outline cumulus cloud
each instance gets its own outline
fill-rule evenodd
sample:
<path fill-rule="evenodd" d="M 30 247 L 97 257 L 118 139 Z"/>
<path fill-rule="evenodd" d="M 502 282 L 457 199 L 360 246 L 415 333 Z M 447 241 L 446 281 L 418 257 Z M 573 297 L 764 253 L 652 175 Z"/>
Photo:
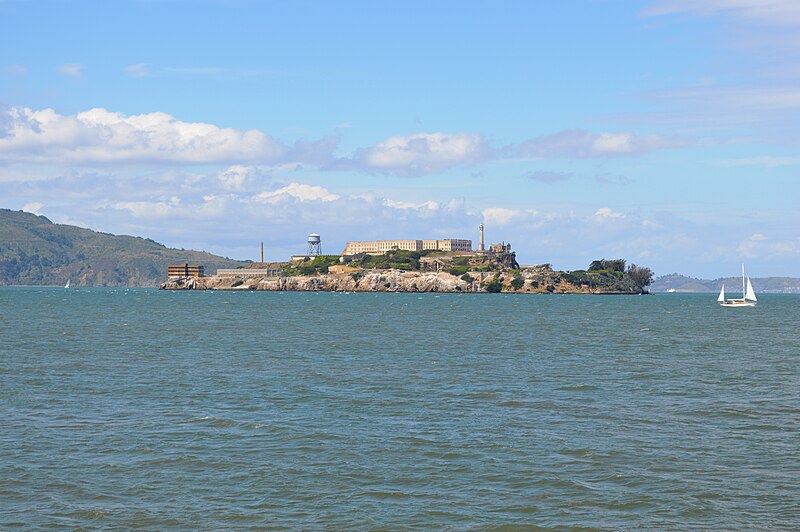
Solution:
<path fill-rule="evenodd" d="M 71 116 L 60 115 L 50 108 L 37 111 L 26 108 L 12 108 L 7 111 L 7 134 L 0 141 L 0 156 L 9 162 L 88 164 L 121 163 L 179 163 L 192 164 L 238 162 L 271 162 L 280 160 L 287 148 L 259 130 L 242 131 L 203 123 L 192 123 L 180 121 L 165 113 L 153 113 L 129 116 L 97 108 Z"/>
<path fill-rule="evenodd" d="M 78 78 L 82 77 L 84 69 L 83 65 L 76 63 L 67 63 L 59 66 L 57 69 L 60 74 L 67 77 Z"/>
<path fill-rule="evenodd" d="M 511 220 L 520 215 L 522 211 L 501 207 L 492 207 L 490 208 L 483 209 L 482 214 L 484 223 L 488 225 L 500 226 L 507 225 Z"/>
<path fill-rule="evenodd" d="M 624 218 L 624 213 L 616 212 L 611 209 L 607 207 L 600 208 L 594 213 L 593 217 L 595 220 L 602 221 L 616 220 L 617 219 Z"/>
<path fill-rule="evenodd" d="M 655 135 L 639 135 L 627 132 L 616 133 L 608 132 L 595 133 L 584 130 L 567 130 L 527 140 L 508 149 L 512 156 L 523 157 L 555 157 L 578 158 L 605 157 L 625 155 L 638 155 L 649 151 L 671 147 L 678 145 L 678 141 Z"/>
<path fill-rule="evenodd" d="M 452 168 L 476 163 L 487 158 L 490 150 L 479 135 L 467 134 L 418 133 L 413 135 L 391 137 L 370 148 L 361 150 L 356 154 L 355 163 L 360 167 L 374 171 L 407 176 L 416 176 L 444 171 Z"/>
<path fill-rule="evenodd" d="M 219 127 L 213 124 L 181 121 L 165 113 L 157 112 L 129 115 L 98 108 L 71 115 L 62 115 L 52 109 L 33 110 L 29 108 L 0 106 L 0 159 L 6 164 L 34 164 L 62 167 L 117 165 L 262 165 L 295 170 L 308 167 L 329 171 L 353 171 L 401 176 L 430 175 L 494 160 L 518 157 L 601 157 L 638 154 L 653 149 L 671 146 L 675 143 L 661 137 L 635 135 L 631 133 L 594 133 L 578 130 L 561 132 L 530 140 L 502 150 L 493 149 L 479 135 L 464 133 L 421 133 L 391 137 L 369 147 L 356 150 L 352 155 L 337 155 L 340 138 L 333 135 L 314 140 L 299 139 L 290 147 L 258 129 L 243 130 Z M 530 179 L 550 183 L 567 178 L 569 174 L 540 172 L 529 175 Z M 227 184 L 236 187 L 235 178 Z"/>
<path fill-rule="evenodd" d="M 253 198 L 255 202 L 269 204 L 277 204 L 284 201 L 288 201 L 310 202 L 314 201 L 329 202 L 337 200 L 340 196 L 330 193 L 325 187 L 296 183 L 291 183 L 274 191 L 268 192 L 261 192 Z"/>
<path fill-rule="evenodd" d="M 263 177 L 262 171 L 257 167 L 241 165 L 232 165 L 220 171 L 215 176 L 224 189 L 239 191 L 245 189 L 247 186 L 252 184 L 257 180 Z"/>

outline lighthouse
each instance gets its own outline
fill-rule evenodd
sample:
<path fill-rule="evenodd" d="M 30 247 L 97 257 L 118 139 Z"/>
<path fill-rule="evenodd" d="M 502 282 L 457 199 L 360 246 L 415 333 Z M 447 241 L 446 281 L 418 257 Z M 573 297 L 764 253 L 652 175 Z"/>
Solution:
<path fill-rule="evenodd" d="M 478 252 L 483 252 L 485 251 L 484 242 L 484 225 L 480 223 L 479 228 L 479 239 Z"/>

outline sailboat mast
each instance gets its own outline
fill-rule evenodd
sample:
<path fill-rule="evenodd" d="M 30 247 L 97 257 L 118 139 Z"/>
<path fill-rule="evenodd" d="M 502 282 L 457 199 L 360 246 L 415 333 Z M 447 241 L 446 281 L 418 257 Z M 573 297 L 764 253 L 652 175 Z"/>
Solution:
<path fill-rule="evenodd" d="M 742 284 L 743 288 L 742 293 L 743 294 L 742 297 L 744 299 L 746 294 L 745 285 L 745 270 L 744 263 L 742 263 Z"/>

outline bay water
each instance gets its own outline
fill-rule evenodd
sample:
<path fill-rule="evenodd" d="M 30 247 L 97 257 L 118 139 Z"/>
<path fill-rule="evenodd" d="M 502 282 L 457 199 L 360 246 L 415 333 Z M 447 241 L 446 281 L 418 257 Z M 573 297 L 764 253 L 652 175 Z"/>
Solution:
<path fill-rule="evenodd" d="M 764 295 L 755 309 L 722 309 L 715 302 L 716 294 L 630 296 L 221 292 L 167 292 L 144 289 L 1 288 L 0 293 L 0 527 L 4 529 L 215 530 L 278 529 L 449 529 L 584 528 L 603 529 L 799 529 L 800 515 L 800 295 Z"/>

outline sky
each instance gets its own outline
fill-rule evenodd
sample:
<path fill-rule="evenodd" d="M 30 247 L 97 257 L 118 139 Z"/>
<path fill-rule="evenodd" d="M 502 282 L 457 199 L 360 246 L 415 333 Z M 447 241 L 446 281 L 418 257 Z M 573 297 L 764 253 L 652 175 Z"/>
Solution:
<path fill-rule="evenodd" d="M 150 238 L 172 247 L 203 250 L 238 259 L 256 260 L 263 240 L 267 261 L 305 252 L 308 233 L 320 233 L 323 253 L 340 253 L 348 240 L 468 238 L 477 243 L 479 223 L 484 223 L 487 242 L 510 242 L 521 264 L 550 263 L 559 270 L 585 269 L 596 258 L 621 258 L 653 269 L 657 276 L 676 272 L 706 279 L 737 274 L 743 261 L 753 277 L 800 276 L 800 6 L 796 0 L 573 0 L 561 2 L 387 1 L 122 0 L 113 2 L 0 0 L 0 207 L 42 214 L 55 222 Z"/>

